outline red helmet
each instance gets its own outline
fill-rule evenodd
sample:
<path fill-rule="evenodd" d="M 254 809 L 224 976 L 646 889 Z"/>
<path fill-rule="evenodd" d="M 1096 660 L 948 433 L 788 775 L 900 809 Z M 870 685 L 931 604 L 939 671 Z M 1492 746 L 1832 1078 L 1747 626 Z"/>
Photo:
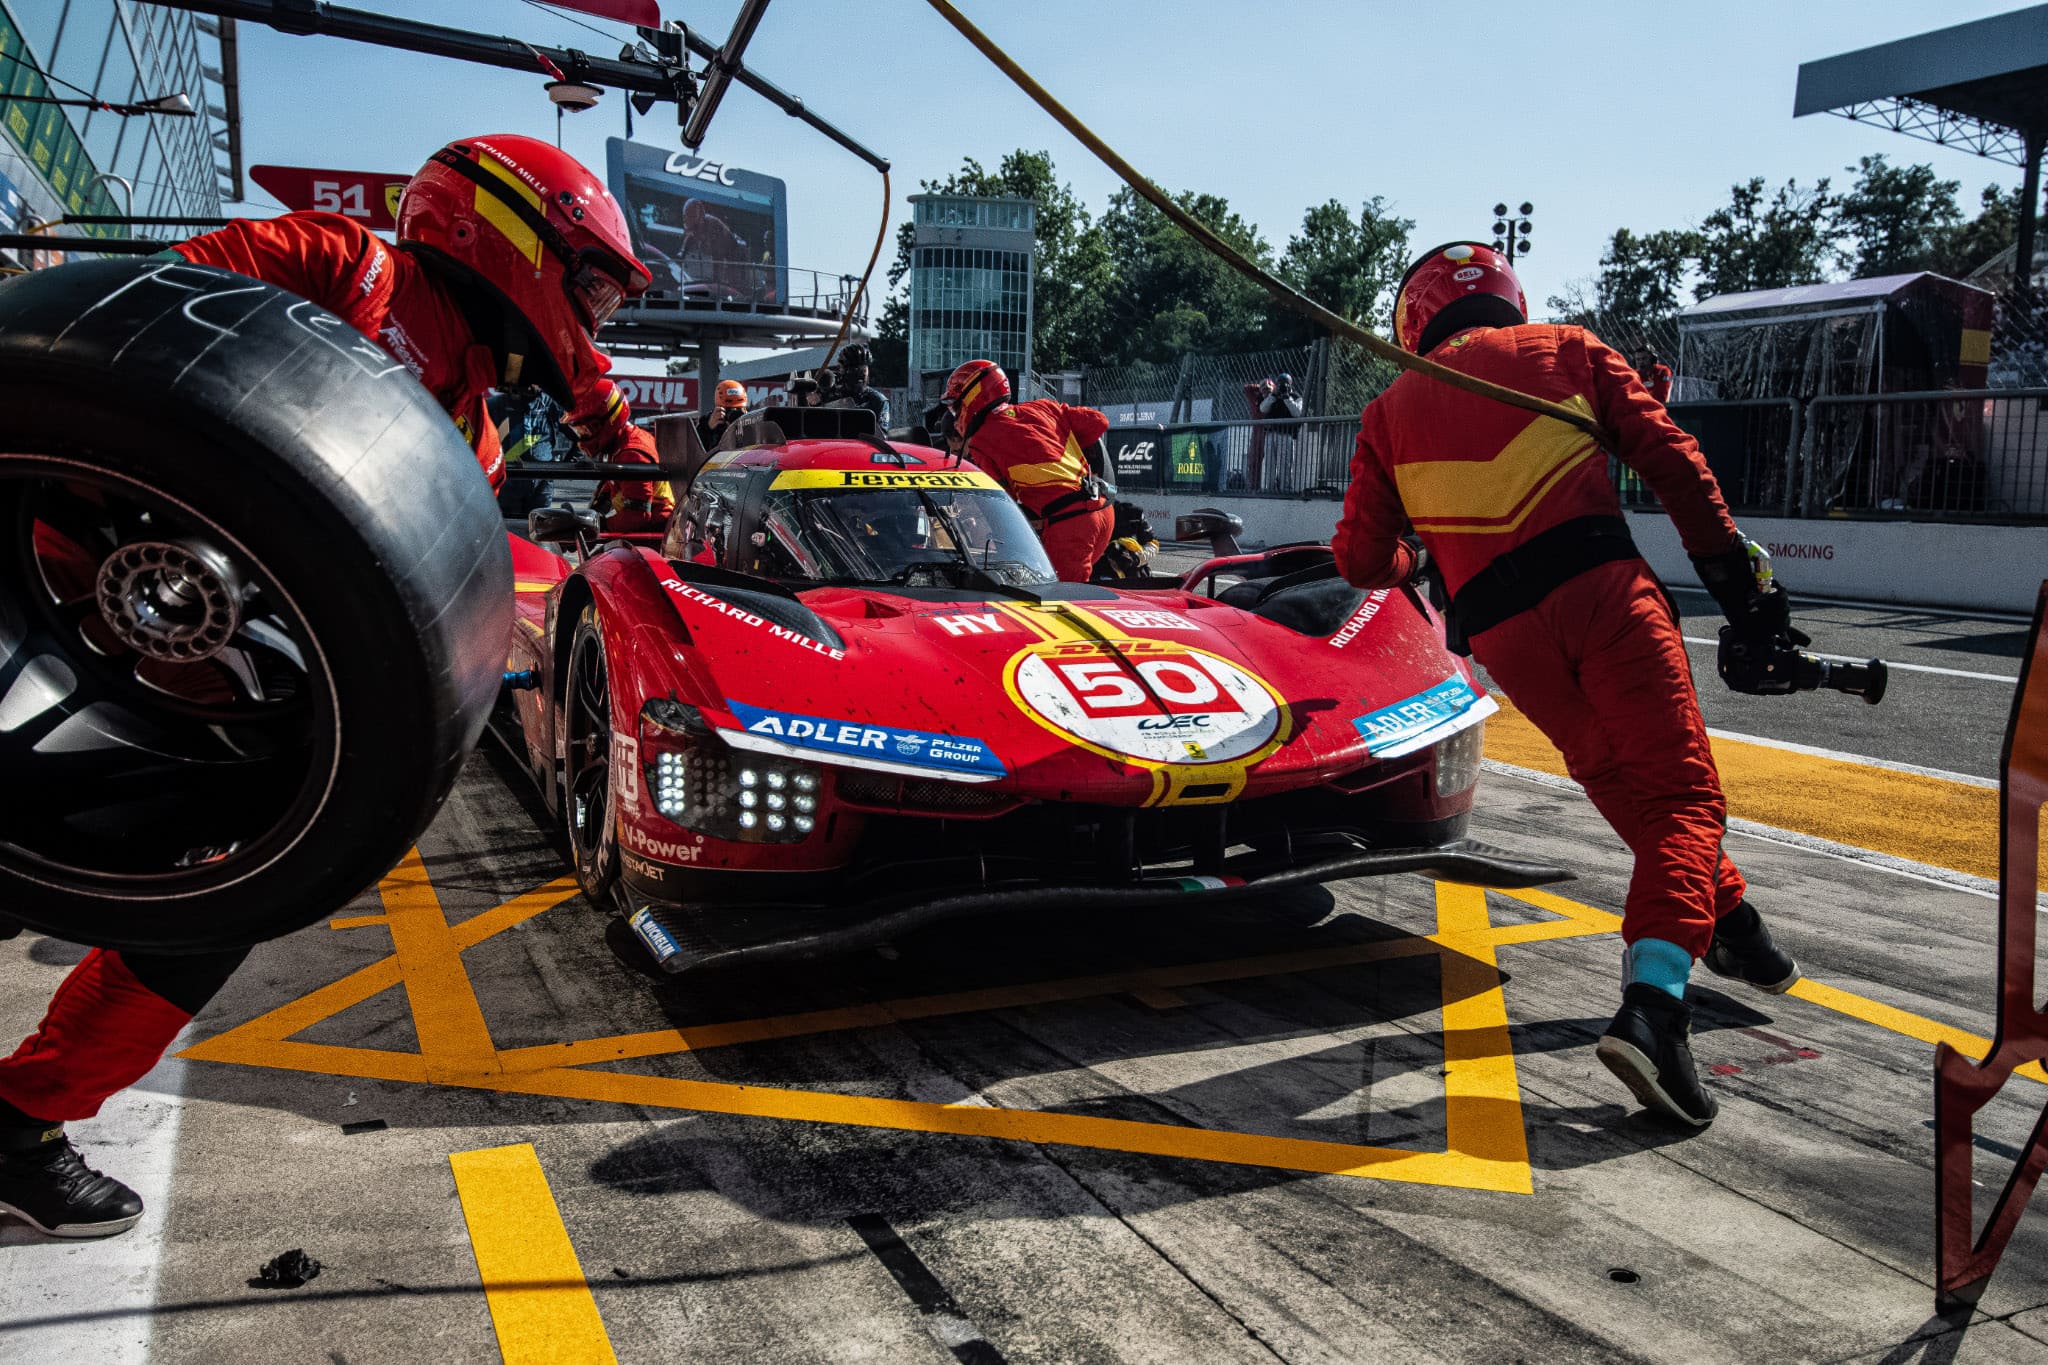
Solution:
<path fill-rule="evenodd" d="M 578 411 L 610 364 L 592 342 L 597 331 L 623 301 L 645 292 L 653 277 L 633 254 L 625 217 L 603 184 L 577 160 L 549 144 L 520 135 L 492 135 L 453 142 L 438 152 L 407 185 L 396 215 L 398 244 L 446 262 L 495 291 L 525 323 L 543 356 L 538 373 L 510 374 L 507 381 L 539 383 L 568 411 Z"/>
<path fill-rule="evenodd" d="M 964 363 L 954 370 L 948 380 L 943 400 L 953 413 L 953 428 L 963 439 L 974 434 L 990 412 L 1010 400 L 1012 390 L 1003 370 L 993 361 L 979 359 Z"/>
<path fill-rule="evenodd" d="M 745 409 L 748 405 L 748 396 L 744 385 L 736 380 L 722 380 L 715 388 L 715 402 L 717 407 L 723 409 Z"/>
<path fill-rule="evenodd" d="M 1394 328 L 1397 341 L 1407 351 L 1425 355 L 1450 336 L 1472 326 L 1515 326 L 1527 322 L 1527 301 L 1522 286 L 1505 256 L 1482 243 L 1453 242 L 1426 252 L 1409 267 L 1396 294 Z"/>

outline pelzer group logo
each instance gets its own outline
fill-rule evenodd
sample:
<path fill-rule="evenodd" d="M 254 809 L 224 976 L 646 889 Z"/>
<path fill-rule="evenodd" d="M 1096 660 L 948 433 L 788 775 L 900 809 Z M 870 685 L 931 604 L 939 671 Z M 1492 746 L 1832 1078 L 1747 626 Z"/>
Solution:
<path fill-rule="evenodd" d="M 1283 718 L 1280 698 L 1262 679 L 1219 655 L 1177 644 L 1130 640 L 1110 649 L 1093 641 L 1034 644 L 1012 658 L 1004 682 L 1013 700 L 1034 720 L 1084 747 L 1147 765 L 1227 764 L 1260 755 L 1278 736 Z"/>

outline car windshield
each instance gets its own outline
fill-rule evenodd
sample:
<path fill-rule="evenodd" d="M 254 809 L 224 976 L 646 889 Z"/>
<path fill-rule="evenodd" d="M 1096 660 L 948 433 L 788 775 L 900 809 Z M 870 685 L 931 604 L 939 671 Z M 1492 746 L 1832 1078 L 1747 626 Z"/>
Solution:
<path fill-rule="evenodd" d="M 936 477 L 927 485 L 872 488 L 777 486 L 768 490 L 756 536 L 760 571 L 777 578 L 824 583 L 884 583 L 913 586 L 965 586 L 978 572 L 1005 586 L 1030 587 L 1056 582 L 1056 576 L 1019 506 L 995 486 L 947 487 Z"/>

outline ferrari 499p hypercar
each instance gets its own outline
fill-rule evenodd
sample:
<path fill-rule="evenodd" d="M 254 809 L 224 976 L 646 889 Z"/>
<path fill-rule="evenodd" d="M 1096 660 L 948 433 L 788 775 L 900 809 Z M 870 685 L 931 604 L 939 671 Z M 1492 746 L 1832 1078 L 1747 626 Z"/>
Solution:
<path fill-rule="evenodd" d="M 1182 577 L 1119 590 L 1058 582 L 1021 510 L 988 476 L 943 451 L 862 434 L 821 437 L 849 414 L 773 409 L 737 426 L 712 456 L 691 450 L 693 474 L 661 543 L 605 543 L 564 509 L 534 515 L 536 538 L 576 546 L 565 556 L 526 539 L 514 541 L 517 611 L 500 719 L 561 823 L 585 892 L 614 906 L 663 968 L 819 954 L 878 941 L 937 918 L 1101 903 L 1126 907 L 1408 870 L 1509 887 L 1563 879 L 1566 873 L 1465 840 L 1490 701 L 1418 592 L 1352 590 L 1319 544 L 1214 559 Z M 685 420 L 657 427 L 670 446 L 695 443 Z"/>

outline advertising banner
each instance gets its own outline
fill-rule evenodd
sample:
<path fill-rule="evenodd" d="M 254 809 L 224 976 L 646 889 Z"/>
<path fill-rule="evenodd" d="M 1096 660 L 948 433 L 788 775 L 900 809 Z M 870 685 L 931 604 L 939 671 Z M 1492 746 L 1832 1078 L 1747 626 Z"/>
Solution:
<path fill-rule="evenodd" d="M 11 60 L 0 61 L 0 122 L 31 166 L 57 198 L 66 214 L 112 215 L 119 207 L 96 176 L 98 172 L 61 106 L 24 103 L 15 96 L 42 98 L 55 94 L 35 66 L 24 39 L 4 9 L 0 7 L 0 55 Z M 99 237 L 127 236 L 125 229 L 106 225 L 88 225 L 73 232 Z M 38 252 L 43 265 L 62 260 L 61 254 Z"/>
<path fill-rule="evenodd" d="M 1105 435 L 1116 485 L 1120 491 L 1157 490 L 1164 486 L 1163 473 L 1167 458 L 1167 440 L 1164 428 L 1158 425 L 1114 426 Z"/>
<path fill-rule="evenodd" d="M 292 211 L 326 211 L 354 219 L 373 231 L 394 231 L 399 199 L 411 175 L 288 166 L 256 165 L 249 168 L 250 177 Z"/>
<path fill-rule="evenodd" d="M 783 180 L 685 151 L 675 151 L 614 137 L 607 142 L 608 185 L 627 215 L 636 254 L 654 275 L 654 292 L 724 302 L 755 303 L 779 308 L 788 302 L 786 186 Z"/>
<path fill-rule="evenodd" d="M 1168 438 L 1169 465 L 1166 486 L 1171 491 L 1215 491 L 1219 486 L 1223 460 L 1223 427 L 1175 430 Z"/>

